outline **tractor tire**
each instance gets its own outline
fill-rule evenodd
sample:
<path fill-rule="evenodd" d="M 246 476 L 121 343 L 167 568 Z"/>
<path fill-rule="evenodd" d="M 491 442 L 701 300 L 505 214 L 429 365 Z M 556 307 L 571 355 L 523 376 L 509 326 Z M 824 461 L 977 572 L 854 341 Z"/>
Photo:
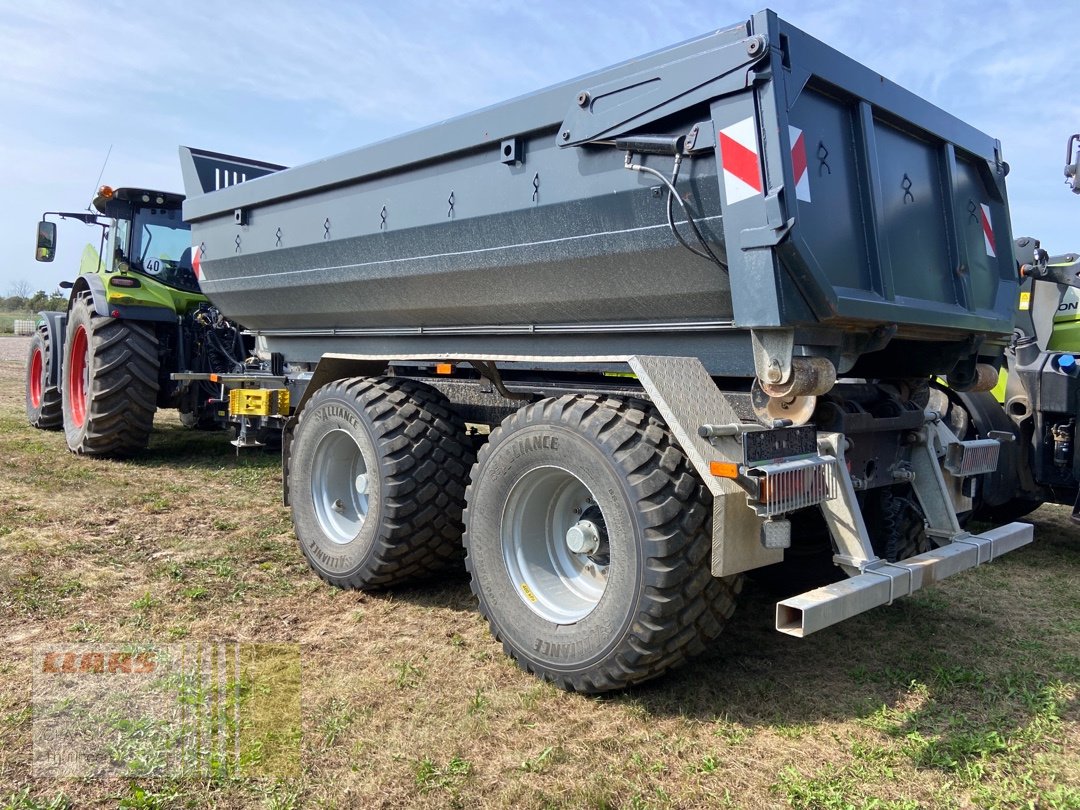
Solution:
<path fill-rule="evenodd" d="M 492 433 L 473 469 L 467 496 L 465 545 L 472 589 L 495 637 L 522 668 L 568 690 L 596 693 L 619 689 L 657 677 L 699 653 L 720 634 L 734 609 L 742 578 L 715 579 L 711 574 L 711 502 L 706 490 L 656 411 L 648 403 L 587 395 L 567 395 L 530 404 L 508 417 Z"/>
<path fill-rule="evenodd" d="M 58 361 L 54 354 L 46 327 L 43 325 L 38 327 L 31 339 L 28 356 L 26 390 L 26 411 L 29 424 L 36 428 L 44 430 L 59 430 L 63 425 L 62 394 L 58 386 L 48 384 L 51 370 Z"/>
<path fill-rule="evenodd" d="M 69 449 L 74 453 L 95 456 L 127 456 L 146 448 L 152 428 L 158 390 L 158 342 L 152 327 L 140 322 L 95 316 L 90 296 L 84 294 L 76 298 L 69 313 L 62 380 L 63 400 L 63 422 Z"/>
<path fill-rule="evenodd" d="M 474 455 L 466 439 L 464 423 L 452 412 L 444 395 L 421 383 L 399 378 L 349 378 L 330 383 L 316 391 L 299 415 L 286 464 L 294 528 L 300 547 L 313 570 L 325 581 L 335 587 L 374 590 L 435 575 L 461 562 L 463 551 L 461 541 L 465 486 Z"/>

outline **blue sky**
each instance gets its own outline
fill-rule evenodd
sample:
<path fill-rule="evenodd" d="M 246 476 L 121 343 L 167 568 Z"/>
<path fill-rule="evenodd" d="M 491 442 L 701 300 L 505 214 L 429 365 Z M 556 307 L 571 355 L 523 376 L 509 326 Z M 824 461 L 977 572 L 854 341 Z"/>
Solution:
<path fill-rule="evenodd" d="M 743 20 L 761 6 L 727 0 L 627 0 L 611 3 L 440 0 L 436 2 L 211 2 L 157 3 L 0 0 L 0 207 L 0 296 L 19 280 L 46 291 L 73 275 L 92 230 L 73 222 L 61 226 L 57 261 L 48 266 L 33 262 L 34 225 L 43 210 L 85 210 L 110 144 L 113 150 L 101 182 L 182 191 L 176 147 L 184 144 L 291 165 L 314 160 L 503 100 Z M 895 2 L 776 0 L 770 6 L 792 23 L 1002 141 L 1012 171 L 1008 179 L 1014 234 L 1038 236 L 1052 253 L 1080 250 L 1080 201 L 1063 183 L 1066 137 L 1080 128 L 1080 99 L 1076 94 L 1075 26 L 1078 7 L 1072 1 L 952 0 Z"/>

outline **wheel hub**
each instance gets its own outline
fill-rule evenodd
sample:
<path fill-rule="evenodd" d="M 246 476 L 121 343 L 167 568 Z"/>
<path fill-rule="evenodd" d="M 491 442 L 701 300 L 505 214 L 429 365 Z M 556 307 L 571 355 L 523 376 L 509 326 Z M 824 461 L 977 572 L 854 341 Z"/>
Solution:
<path fill-rule="evenodd" d="M 41 350 L 37 349 L 33 352 L 29 377 L 29 387 L 31 402 L 33 407 L 37 408 L 41 407 L 43 395 L 42 396 L 43 387 L 42 380 L 44 368 L 44 364 Z"/>
<path fill-rule="evenodd" d="M 87 419 L 89 386 L 88 379 L 89 372 L 88 353 L 88 338 L 86 329 L 80 324 L 72 337 L 72 343 L 68 360 L 69 405 L 72 422 L 76 428 L 82 428 Z"/>
<path fill-rule="evenodd" d="M 600 543 L 600 536 L 597 526 L 589 520 L 580 520 L 566 532 L 566 542 L 571 551 L 577 554 L 591 555 L 598 550 Z"/>
<path fill-rule="evenodd" d="M 359 533 L 367 519 L 370 507 L 369 496 L 370 485 L 367 461 L 358 443 L 346 430 L 332 430 L 321 439 L 315 450 L 312 466 L 311 494 L 316 516 L 325 535 L 336 544 L 350 543 Z"/>
<path fill-rule="evenodd" d="M 541 467 L 527 471 L 513 486 L 508 497 L 501 524 L 503 554 L 506 570 L 521 598 L 531 610 L 547 620 L 560 624 L 571 624 L 584 618 L 598 605 L 607 585 L 609 556 L 606 523 L 586 484 L 574 474 L 559 467 Z"/>

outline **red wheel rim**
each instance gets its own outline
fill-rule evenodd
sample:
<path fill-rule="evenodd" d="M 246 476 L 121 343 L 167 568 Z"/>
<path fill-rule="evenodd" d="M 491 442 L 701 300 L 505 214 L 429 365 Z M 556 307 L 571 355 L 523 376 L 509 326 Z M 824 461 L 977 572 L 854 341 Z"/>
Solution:
<path fill-rule="evenodd" d="M 43 354 L 40 348 L 35 348 L 31 360 L 29 374 L 29 391 L 31 403 L 34 408 L 38 408 L 41 406 L 43 391 L 42 378 L 43 380 Z"/>
<path fill-rule="evenodd" d="M 79 326 L 72 338 L 68 367 L 68 377 L 70 398 L 70 413 L 75 427 L 82 427 L 86 419 L 87 401 L 86 378 L 88 341 L 85 327 Z"/>

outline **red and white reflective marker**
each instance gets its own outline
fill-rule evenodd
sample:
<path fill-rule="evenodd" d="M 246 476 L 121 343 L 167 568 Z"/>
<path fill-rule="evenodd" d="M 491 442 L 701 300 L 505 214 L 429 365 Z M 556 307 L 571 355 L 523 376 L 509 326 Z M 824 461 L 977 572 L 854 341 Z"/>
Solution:
<path fill-rule="evenodd" d="M 192 269 L 197 280 L 201 280 L 201 255 L 202 251 L 201 247 L 196 247 L 193 252 L 192 263 Z"/>
<path fill-rule="evenodd" d="M 728 205 L 740 202 L 763 192 L 763 185 L 754 119 L 748 118 L 722 129 L 718 135 L 718 144 L 723 172 L 725 191 Z M 789 126 L 792 165 L 795 182 L 796 199 L 811 203 L 811 195 L 807 165 L 805 138 L 802 130 Z"/>
<path fill-rule="evenodd" d="M 807 155 L 804 135 L 802 130 L 789 125 L 792 166 L 795 182 L 796 198 L 802 201 L 811 202 L 811 196 L 809 180 L 807 169 Z"/>
<path fill-rule="evenodd" d="M 981 223 L 984 239 L 984 243 L 987 255 L 992 258 L 996 258 L 996 247 L 989 206 L 985 204 L 980 204 L 981 212 Z"/>
<path fill-rule="evenodd" d="M 755 127 L 753 118 L 747 118 L 721 130 L 718 135 L 718 145 L 723 173 L 725 192 L 728 205 L 740 202 L 762 193 L 763 188 Z"/>

